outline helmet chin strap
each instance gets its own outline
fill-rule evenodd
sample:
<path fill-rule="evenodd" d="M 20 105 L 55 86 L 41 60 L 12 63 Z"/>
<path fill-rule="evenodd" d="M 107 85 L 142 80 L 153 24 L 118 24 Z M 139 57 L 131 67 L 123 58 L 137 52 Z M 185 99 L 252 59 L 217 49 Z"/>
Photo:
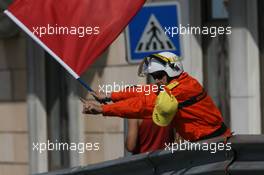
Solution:
<path fill-rule="evenodd" d="M 168 75 L 168 79 L 166 80 L 168 80 L 168 84 L 172 82 L 171 81 L 175 79 L 175 77 L 169 77 Z"/>

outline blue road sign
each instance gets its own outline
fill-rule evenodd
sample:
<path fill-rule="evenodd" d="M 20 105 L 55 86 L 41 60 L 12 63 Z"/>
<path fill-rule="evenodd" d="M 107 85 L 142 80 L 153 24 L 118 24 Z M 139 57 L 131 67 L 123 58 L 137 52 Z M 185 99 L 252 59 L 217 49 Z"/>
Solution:
<path fill-rule="evenodd" d="M 129 24 L 126 30 L 126 49 L 129 63 L 136 63 L 141 61 L 145 57 L 150 54 L 158 53 L 162 51 L 170 51 L 175 53 L 181 56 L 180 38 L 179 34 L 173 35 L 165 35 L 165 28 L 179 27 L 179 13 L 179 4 L 174 2 L 168 2 L 164 3 L 154 3 L 146 4 L 138 13 Z"/>

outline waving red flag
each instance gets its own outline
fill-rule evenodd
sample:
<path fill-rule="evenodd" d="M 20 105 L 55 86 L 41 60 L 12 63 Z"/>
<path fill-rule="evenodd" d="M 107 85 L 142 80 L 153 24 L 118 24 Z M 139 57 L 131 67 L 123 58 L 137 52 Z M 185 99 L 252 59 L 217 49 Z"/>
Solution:
<path fill-rule="evenodd" d="M 38 43 L 75 77 L 77 79 L 109 45 L 113 42 L 126 26 L 132 18 L 143 5 L 146 0 L 15 0 L 5 12 L 8 16 Z"/>

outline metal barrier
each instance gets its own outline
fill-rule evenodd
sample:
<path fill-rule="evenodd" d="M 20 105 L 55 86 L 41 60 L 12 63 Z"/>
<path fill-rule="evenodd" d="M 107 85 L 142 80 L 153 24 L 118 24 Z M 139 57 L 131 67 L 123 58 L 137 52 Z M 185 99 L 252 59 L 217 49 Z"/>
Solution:
<path fill-rule="evenodd" d="M 227 140 L 231 143 L 232 150 L 227 151 L 227 150 L 211 153 L 210 151 L 194 150 L 194 144 L 189 150 L 179 151 L 179 150 L 172 153 L 172 150 L 163 151 L 159 151 L 131 156 L 88 166 L 82 167 L 78 167 L 47 173 L 43 173 L 38 175 L 110 175 L 221 175 L 225 174 L 232 175 L 246 175 L 250 174 L 255 175 L 264 175 L 264 135 L 237 135 Z M 215 143 L 221 143 L 225 142 L 224 138 L 216 138 L 200 142 L 196 142 L 202 145 L 208 143 L 208 145 Z"/>

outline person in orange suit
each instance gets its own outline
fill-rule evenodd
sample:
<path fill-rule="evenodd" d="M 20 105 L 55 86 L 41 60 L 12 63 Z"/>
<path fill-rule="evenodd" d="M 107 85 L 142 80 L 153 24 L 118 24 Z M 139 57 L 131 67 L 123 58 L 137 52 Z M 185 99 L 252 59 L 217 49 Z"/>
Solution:
<path fill-rule="evenodd" d="M 161 127 L 157 125 L 152 121 L 151 116 L 150 116 L 145 119 L 138 119 L 134 118 L 128 120 L 128 130 L 126 139 L 125 144 L 127 150 L 133 154 L 137 154 L 141 153 L 150 152 L 166 148 L 166 144 L 174 142 L 174 129 L 171 124 L 165 127 Z M 98 100 L 104 100 L 105 103 L 111 101 L 116 102 L 124 100 L 135 96 L 139 94 L 135 91 L 135 87 L 130 87 L 126 88 L 120 92 L 114 92 L 110 95 L 113 97 L 106 96 L 102 93 L 96 92 L 98 93 L 94 94 Z M 148 91 L 153 88 L 149 87 L 146 87 L 145 90 Z M 139 93 L 143 96 L 144 92 Z M 85 103 L 84 99 L 81 100 Z"/>
<path fill-rule="evenodd" d="M 153 77 L 158 87 L 162 87 L 159 92 L 153 92 L 148 95 L 135 92 L 131 93 L 123 92 L 114 92 L 106 96 L 96 93 L 92 94 L 101 100 L 110 99 L 115 103 L 109 104 L 98 104 L 90 101 L 86 101 L 83 107 L 83 114 L 102 114 L 105 116 L 116 116 L 124 118 L 131 118 L 152 119 L 155 124 L 162 127 L 172 124 L 181 137 L 184 139 L 192 142 L 219 136 L 231 136 L 230 129 L 224 124 L 222 116 L 219 110 L 209 95 L 205 91 L 198 81 L 183 70 L 183 66 L 179 58 L 176 54 L 169 52 L 162 52 L 158 54 L 153 54 L 145 58 L 139 66 L 139 75 L 142 76 L 149 74 Z"/>

